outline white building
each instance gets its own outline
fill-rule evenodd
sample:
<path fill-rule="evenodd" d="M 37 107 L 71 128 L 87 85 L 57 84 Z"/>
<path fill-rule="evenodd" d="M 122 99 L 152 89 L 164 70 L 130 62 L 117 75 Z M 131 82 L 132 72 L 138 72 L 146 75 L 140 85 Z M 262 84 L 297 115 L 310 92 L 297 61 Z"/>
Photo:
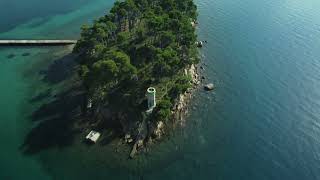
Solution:
<path fill-rule="evenodd" d="M 152 112 L 153 108 L 157 107 L 156 106 L 156 89 L 152 87 L 149 87 L 147 90 L 146 97 L 147 95 L 148 104 L 148 108 L 147 113 L 148 113 Z"/>

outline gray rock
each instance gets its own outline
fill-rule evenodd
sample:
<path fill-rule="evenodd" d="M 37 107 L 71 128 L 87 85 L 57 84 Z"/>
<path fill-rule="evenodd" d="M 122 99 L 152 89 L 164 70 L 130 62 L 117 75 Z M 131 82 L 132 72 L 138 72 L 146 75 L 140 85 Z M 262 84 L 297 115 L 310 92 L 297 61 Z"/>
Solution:
<path fill-rule="evenodd" d="M 137 144 L 134 144 L 133 148 L 132 149 L 130 154 L 130 158 L 133 159 L 135 156 L 137 152 Z"/>
<path fill-rule="evenodd" d="M 203 42 L 201 41 L 197 41 L 196 44 L 198 48 L 202 48 L 203 46 Z"/>
<path fill-rule="evenodd" d="M 204 88 L 206 91 L 210 91 L 214 89 L 214 85 L 211 83 L 207 84 L 204 86 Z"/>
<path fill-rule="evenodd" d="M 137 148 L 143 147 L 143 140 L 138 140 L 137 143 Z"/>

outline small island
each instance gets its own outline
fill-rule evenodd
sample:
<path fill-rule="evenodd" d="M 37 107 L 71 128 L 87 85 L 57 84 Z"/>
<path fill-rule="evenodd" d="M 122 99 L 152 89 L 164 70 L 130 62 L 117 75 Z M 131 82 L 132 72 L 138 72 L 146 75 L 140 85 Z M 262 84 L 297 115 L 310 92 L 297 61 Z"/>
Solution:
<path fill-rule="evenodd" d="M 116 1 L 110 13 L 96 20 L 92 26 L 84 25 L 82 29 L 81 36 L 74 48 L 74 53 L 78 54 L 77 60 L 80 64 L 79 73 L 86 92 L 83 115 L 87 117 L 91 124 L 113 124 L 124 141 L 132 146 L 131 157 L 146 147 L 148 143 L 152 143 L 163 136 L 167 130 L 171 129 L 182 119 L 193 90 L 199 82 L 196 65 L 199 61 L 195 29 L 197 14 L 197 9 L 192 0 L 126 0 L 124 1 Z"/>

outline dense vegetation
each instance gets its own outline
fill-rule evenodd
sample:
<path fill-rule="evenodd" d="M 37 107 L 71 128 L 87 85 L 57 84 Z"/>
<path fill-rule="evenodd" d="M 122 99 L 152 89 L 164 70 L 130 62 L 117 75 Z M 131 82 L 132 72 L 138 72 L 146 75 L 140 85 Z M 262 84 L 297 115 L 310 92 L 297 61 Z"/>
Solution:
<path fill-rule="evenodd" d="M 177 96 L 187 90 L 190 86 L 191 77 L 185 74 L 184 70 L 192 64 L 198 63 L 197 50 L 195 44 L 196 39 L 195 30 L 190 23 L 197 18 L 196 7 L 192 0 L 126 0 L 124 1 L 116 1 L 110 13 L 100 18 L 94 22 L 92 26 L 83 25 L 81 36 L 74 50 L 76 53 L 80 54 L 79 59 L 81 66 L 80 73 L 89 96 L 93 101 L 96 106 L 110 106 L 118 111 L 129 113 L 132 120 L 137 120 L 142 119 L 141 112 L 146 111 L 145 96 L 146 89 L 151 86 L 155 87 L 157 91 L 157 107 L 153 113 L 152 120 L 166 120 L 170 118 L 173 103 Z"/>

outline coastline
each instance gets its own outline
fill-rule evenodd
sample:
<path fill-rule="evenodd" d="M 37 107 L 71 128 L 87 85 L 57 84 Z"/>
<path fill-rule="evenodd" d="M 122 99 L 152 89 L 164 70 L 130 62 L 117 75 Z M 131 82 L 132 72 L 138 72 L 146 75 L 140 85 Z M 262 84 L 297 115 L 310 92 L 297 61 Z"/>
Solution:
<path fill-rule="evenodd" d="M 184 92 L 180 94 L 175 100 L 175 102 L 171 111 L 172 117 L 171 119 L 172 123 L 165 123 L 162 121 L 158 121 L 155 125 L 148 126 L 148 131 L 152 133 L 146 138 L 142 140 L 138 138 L 133 145 L 129 157 L 133 158 L 141 152 L 149 151 L 148 147 L 156 142 L 161 143 L 162 138 L 172 130 L 173 132 L 177 128 L 181 127 L 182 129 L 186 124 L 186 117 L 189 111 L 189 104 L 192 99 L 194 93 L 198 88 L 201 83 L 200 76 L 199 68 L 199 64 L 193 64 L 186 68 L 184 70 L 185 75 L 191 75 L 191 82 L 189 82 L 193 85 Z M 124 142 L 130 143 L 126 137 L 124 137 Z"/>
<path fill-rule="evenodd" d="M 194 92 L 199 86 L 201 82 L 200 79 L 200 75 L 198 65 L 192 64 L 190 67 L 185 69 L 185 73 L 186 75 L 190 75 L 192 78 L 192 87 L 190 88 L 185 92 L 179 95 L 178 99 L 176 99 L 176 102 L 172 111 L 174 115 L 174 121 L 176 121 L 176 123 L 180 123 L 181 126 L 183 126 L 185 122 L 184 117 L 188 112 L 188 105 L 191 100 L 192 100 L 192 96 Z"/>
<path fill-rule="evenodd" d="M 179 95 L 175 100 L 175 102 L 171 111 L 172 116 L 171 120 L 166 123 L 161 121 L 147 127 L 149 132 L 143 142 L 140 141 L 140 147 L 143 143 L 143 147 L 135 153 L 138 154 L 149 149 L 148 145 L 155 143 L 161 143 L 162 139 L 166 137 L 170 132 L 168 131 L 173 131 L 177 128 L 184 127 L 187 122 L 185 121 L 189 111 L 189 102 L 192 101 L 193 94 L 198 88 L 201 82 L 200 79 L 200 71 L 199 64 L 193 64 L 186 68 L 184 70 L 185 75 L 190 75 L 192 86 L 185 92 Z M 54 95 L 55 100 L 53 102 L 52 107 L 62 114 L 67 113 L 65 110 L 57 106 L 63 102 L 65 97 L 64 96 L 60 97 L 60 94 L 64 94 L 64 92 L 69 92 L 70 96 L 77 95 L 76 100 L 71 100 L 74 101 L 81 102 L 84 97 L 83 90 L 82 88 L 78 89 L 81 85 L 81 80 L 76 73 L 75 69 L 79 68 L 79 65 L 69 66 L 69 62 L 75 60 L 76 55 L 71 52 L 73 47 L 74 46 L 67 46 L 65 51 L 70 51 L 70 54 L 66 54 L 65 57 L 54 61 L 50 65 L 42 64 L 37 65 L 38 69 L 42 69 L 41 66 L 48 66 L 48 70 L 40 70 L 48 73 L 53 72 L 57 72 L 58 68 L 67 68 L 62 71 L 70 71 L 68 78 L 55 85 L 57 89 L 55 90 Z M 116 112 L 110 112 L 106 113 L 107 109 L 101 109 L 102 116 L 103 116 L 101 120 L 97 120 L 96 116 L 92 117 L 81 114 L 81 107 L 75 108 L 75 112 L 68 118 L 72 125 L 71 131 L 78 131 L 80 136 L 77 135 L 77 141 L 82 142 L 84 137 L 88 130 L 98 128 L 108 113 L 116 119 L 119 114 Z M 114 149 L 115 152 L 124 146 L 133 147 L 135 143 L 138 143 L 139 139 L 135 140 L 132 136 L 132 141 L 128 142 L 125 136 L 128 132 L 119 132 L 116 134 L 119 138 L 114 139 L 120 146 Z M 39 144 L 32 142 L 26 150 L 32 152 Z M 102 138 L 108 138 L 107 131 L 114 130 L 112 126 L 109 130 L 102 129 Z M 51 104 L 44 104 L 33 114 L 36 115 Z M 53 77 L 57 74 L 55 73 L 48 77 Z M 85 106 L 84 102 L 81 106 Z M 65 63 L 67 66 L 63 67 Z M 152 135 L 155 138 L 151 138 Z"/>
<path fill-rule="evenodd" d="M 81 35 L 73 51 L 79 55 L 78 61 L 80 65 L 79 74 L 87 93 L 85 99 L 83 110 L 85 115 L 88 114 L 89 124 L 94 125 L 87 130 L 100 136 L 105 131 L 112 131 L 114 135 L 108 138 L 120 138 L 124 140 L 120 143 L 132 145 L 131 158 L 141 151 L 145 150 L 148 143 L 161 138 L 169 129 L 177 124 L 183 124 L 184 118 L 188 111 L 187 105 L 191 98 L 193 90 L 200 80 L 195 64 L 199 64 L 198 49 L 203 46 L 203 41 L 197 41 L 195 29 L 197 15 L 197 7 L 192 0 L 174 1 L 166 2 L 158 1 L 145 3 L 138 1 L 115 2 L 114 6 L 108 14 L 94 22 L 91 26 L 83 25 Z M 97 141 L 89 138 L 93 143 Z M 148 6 L 150 11 L 145 11 Z"/>
<path fill-rule="evenodd" d="M 85 64 L 76 57 L 77 65 L 73 69 L 83 70 L 82 73 L 78 72 L 80 76 L 75 77 L 77 72 L 73 73 L 72 83 L 67 87 L 54 95 L 53 101 L 40 107 L 34 114 L 38 116 L 49 113 L 46 111 L 56 108 L 59 115 L 57 119 L 62 122 L 53 122 L 66 131 L 62 134 L 63 139 L 67 139 L 70 144 L 75 135 L 78 142 L 84 141 L 87 134 L 91 131 L 99 132 L 102 136 L 98 143 L 104 145 L 119 139 L 118 144 L 124 144 L 129 147 L 133 146 L 133 150 L 130 157 L 134 157 L 135 154 L 146 150 L 149 142 L 160 140 L 165 134 L 169 134 L 170 128 L 175 128 L 179 125 L 184 126 L 185 122 L 185 117 L 188 113 L 189 106 L 188 105 L 192 98 L 192 94 L 200 83 L 199 72 L 196 64 L 200 63 L 197 57 L 197 48 L 194 44 L 196 37 L 185 38 L 187 41 L 175 42 L 174 34 L 172 29 L 167 29 L 168 33 L 162 36 L 173 35 L 173 39 L 171 44 L 167 44 L 165 49 L 164 44 L 150 41 L 148 40 L 149 34 L 145 34 L 145 38 L 141 44 L 146 43 L 151 43 L 149 46 L 145 45 L 132 48 L 140 48 L 140 52 L 147 52 L 153 48 L 157 49 L 154 56 L 149 57 L 142 53 L 141 56 L 130 55 L 130 50 L 125 48 L 117 41 L 113 38 L 124 38 L 128 41 L 136 42 L 125 36 L 137 21 L 133 21 L 131 26 L 125 26 L 124 30 L 120 20 L 118 25 L 112 28 L 118 27 L 119 30 L 113 29 L 121 35 L 109 39 L 119 50 L 106 53 L 111 60 L 107 62 L 103 59 L 99 58 L 96 52 L 101 52 L 100 56 L 106 54 L 99 51 L 102 45 L 93 47 L 85 60 L 90 59 L 97 62 Z M 146 87 L 157 86 L 157 106 L 150 116 L 144 114 L 147 102 L 144 94 Z M 114 63 L 120 70 L 124 69 L 123 73 L 119 72 L 115 73 L 113 78 L 100 78 L 105 77 L 105 67 L 113 67 Z M 57 75 L 56 71 L 60 66 L 71 65 L 62 59 L 53 64 L 45 73 L 50 73 Z M 181 26 L 194 35 L 194 27 L 190 27 L 189 16 Z M 146 66 L 143 61 L 139 62 L 143 56 L 146 62 L 149 58 L 157 59 L 156 63 L 151 62 Z M 87 51 L 75 51 L 69 56 L 80 57 L 82 53 Z M 80 44 L 76 45 L 74 49 L 82 50 L 77 45 L 84 45 L 88 44 L 85 37 Z M 133 101 L 124 102 L 126 105 L 117 102 L 119 97 L 125 100 L 132 99 Z M 48 134 L 54 137 L 57 144 L 60 144 L 59 135 Z M 89 91 L 90 84 L 94 81 L 98 81 L 93 85 L 93 90 Z M 128 82 L 136 91 L 130 91 L 131 88 L 126 88 Z M 102 90 L 98 88 L 110 85 L 109 89 Z M 40 146 L 48 146 L 45 142 L 39 141 Z M 93 106 L 88 109 L 88 104 L 93 99 Z M 160 106 L 163 102 L 167 103 L 169 102 L 166 107 Z M 106 45 L 102 47 L 106 50 L 111 48 Z M 160 110 L 167 114 L 161 117 Z M 38 146 L 37 142 L 30 145 L 33 146 Z M 151 32 L 152 26 L 146 28 Z M 101 23 L 105 23 L 104 19 L 100 19 Z M 111 97 L 115 94 L 115 102 Z M 118 76 L 118 74 L 125 74 L 126 76 Z M 110 98 L 105 94 L 111 93 Z M 131 64 L 130 59 L 132 60 L 135 66 Z M 122 64 L 116 61 L 125 62 Z M 66 107 L 63 110 L 60 106 Z M 33 136 L 29 141 L 34 140 Z M 157 74 L 161 71 L 162 75 Z M 108 21 L 109 25 L 113 23 Z M 191 10 L 195 13 L 195 9 Z M 139 83 L 142 79 L 143 83 Z M 122 83 L 118 85 L 118 81 Z M 115 83 L 118 87 L 114 87 Z M 34 134 L 38 134 L 35 130 Z"/>

